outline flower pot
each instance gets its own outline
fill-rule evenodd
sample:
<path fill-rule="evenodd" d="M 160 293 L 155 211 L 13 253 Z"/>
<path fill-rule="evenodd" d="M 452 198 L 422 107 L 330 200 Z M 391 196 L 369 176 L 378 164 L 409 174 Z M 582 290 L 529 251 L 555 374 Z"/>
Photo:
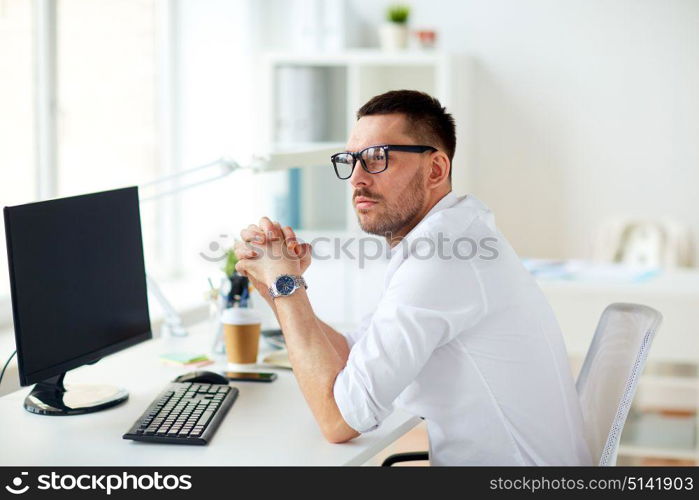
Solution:
<path fill-rule="evenodd" d="M 384 50 L 401 50 L 406 48 L 408 40 L 408 30 L 407 26 L 408 25 L 388 22 L 381 25 L 379 29 L 380 46 Z"/>

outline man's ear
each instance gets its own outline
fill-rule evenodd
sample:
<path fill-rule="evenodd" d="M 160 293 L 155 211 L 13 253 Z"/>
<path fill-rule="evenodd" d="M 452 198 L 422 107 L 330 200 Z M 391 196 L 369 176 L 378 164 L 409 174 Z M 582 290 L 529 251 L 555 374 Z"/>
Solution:
<path fill-rule="evenodd" d="M 451 163 L 447 155 L 440 151 L 435 151 L 430 156 L 430 162 L 428 180 L 429 186 L 436 187 L 449 180 L 449 175 L 451 167 Z"/>

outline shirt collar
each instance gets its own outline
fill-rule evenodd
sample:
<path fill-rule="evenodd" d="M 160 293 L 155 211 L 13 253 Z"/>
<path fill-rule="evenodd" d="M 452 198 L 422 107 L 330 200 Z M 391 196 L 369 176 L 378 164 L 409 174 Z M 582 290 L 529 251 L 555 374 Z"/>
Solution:
<path fill-rule="evenodd" d="M 458 197 L 452 192 L 454 191 L 450 191 L 440 199 L 430 210 L 420 222 L 418 225 L 428 218 L 431 215 L 452 206 L 458 201 Z"/>
<path fill-rule="evenodd" d="M 396 245 L 391 250 L 391 256 L 393 256 L 399 247 L 403 245 L 406 240 L 420 228 L 429 217 L 440 211 L 451 207 L 457 203 L 459 199 L 453 191 L 450 191 L 440 199 L 405 237 Z"/>

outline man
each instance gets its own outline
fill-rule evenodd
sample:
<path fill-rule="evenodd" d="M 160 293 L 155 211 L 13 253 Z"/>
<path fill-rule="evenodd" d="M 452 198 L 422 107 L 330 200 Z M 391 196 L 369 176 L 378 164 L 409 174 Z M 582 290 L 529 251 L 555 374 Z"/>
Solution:
<path fill-rule="evenodd" d="M 355 213 L 364 232 L 385 236 L 392 249 L 383 294 L 374 312 L 363 320 L 357 332 L 341 335 L 314 315 L 301 276 L 310 263 L 310 246 L 298 243 L 292 230 L 264 218 L 241 232 L 242 242 L 237 245 L 238 271 L 247 275 L 272 307 L 283 330 L 295 377 L 325 437 L 333 443 L 342 443 L 377 427 L 396 405 L 427 420 L 432 465 L 589 465 L 592 461 L 584 439 L 581 413 L 561 333 L 547 301 L 506 240 L 496 228 L 491 210 L 471 195 L 458 197 L 451 190 L 451 165 L 456 143 L 454 121 L 437 100 L 421 92 L 401 90 L 374 97 L 360 109 L 345 151 L 331 157 L 337 176 L 352 183 Z"/>

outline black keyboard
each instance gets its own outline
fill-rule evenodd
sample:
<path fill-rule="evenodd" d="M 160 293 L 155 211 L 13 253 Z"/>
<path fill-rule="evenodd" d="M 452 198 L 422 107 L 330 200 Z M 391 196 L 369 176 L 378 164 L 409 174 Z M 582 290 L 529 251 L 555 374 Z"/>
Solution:
<path fill-rule="evenodd" d="M 123 435 L 124 439 L 149 442 L 200 445 L 208 444 L 223 418 L 234 402 L 238 394 L 238 389 L 227 385 L 183 382 L 171 382 L 153 402 L 127 433 Z"/>

